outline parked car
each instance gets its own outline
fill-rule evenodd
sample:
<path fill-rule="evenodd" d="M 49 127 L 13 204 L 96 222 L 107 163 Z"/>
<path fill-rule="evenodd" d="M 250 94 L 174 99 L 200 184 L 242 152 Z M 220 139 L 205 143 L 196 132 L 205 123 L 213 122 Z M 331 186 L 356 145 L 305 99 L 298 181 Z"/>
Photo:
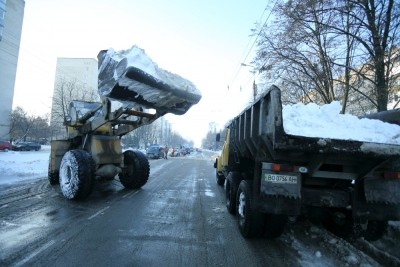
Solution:
<path fill-rule="evenodd" d="M 154 146 L 151 146 L 147 149 L 146 154 L 149 159 L 156 159 L 163 158 L 164 154 L 164 148 L 160 146 L 152 145 Z"/>
<path fill-rule="evenodd" d="M 29 151 L 33 150 L 37 151 L 41 149 L 41 145 L 37 143 L 33 142 L 18 142 L 20 143 L 13 144 L 12 149 L 16 151 Z"/>
<path fill-rule="evenodd" d="M 6 141 L 0 141 L 0 151 L 7 151 L 12 150 L 12 146 L 10 142 Z"/>

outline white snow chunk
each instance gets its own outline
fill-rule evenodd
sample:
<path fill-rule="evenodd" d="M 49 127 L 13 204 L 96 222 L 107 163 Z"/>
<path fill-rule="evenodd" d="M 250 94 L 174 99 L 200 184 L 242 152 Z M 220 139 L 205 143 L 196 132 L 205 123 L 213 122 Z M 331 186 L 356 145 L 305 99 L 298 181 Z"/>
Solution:
<path fill-rule="evenodd" d="M 352 255 L 350 255 L 346 257 L 346 260 L 349 264 L 354 265 L 359 264 L 359 261 L 356 256 Z"/>
<path fill-rule="evenodd" d="M 315 255 L 317 258 L 321 258 L 322 256 L 321 252 L 320 251 L 316 251 L 315 254 Z"/>
<path fill-rule="evenodd" d="M 400 145 L 400 126 L 393 124 L 383 122 L 379 120 L 363 118 L 361 119 L 356 116 L 348 114 L 340 114 L 341 106 L 337 100 L 329 104 L 319 106 L 314 103 L 304 104 L 300 103 L 292 105 L 284 105 L 282 111 L 284 131 L 288 134 L 293 135 L 309 137 L 316 137 L 330 139 L 350 140 L 375 143 Z M 326 144 L 320 139 L 319 144 L 322 145 Z"/>
<path fill-rule="evenodd" d="M 127 67 L 134 67 L 139 69 L 151 76 L 168 84 L 187 92 L 197 95 L 201 95 L 201 93 L 195 85 L 191 82 L 185 79 L 178 75 L 165 70 L 158 67 L 158 65 L 147 55 L 143 49 L 135 45 L 129 49 L 125 50 L 117 51 L 111 48 L 107 52 L 107 56 L 118 62 L 125 58 L 127 59 Z M 152 99 L 157 97 L 153 92 L 146 90 L 142 90 L 141 95 L 146 99 Z M 117 68 L 114 73 L 114 78 L 118 79 L 120 75 Z M 104 94 L 107 92 L 101 92 Z"/>

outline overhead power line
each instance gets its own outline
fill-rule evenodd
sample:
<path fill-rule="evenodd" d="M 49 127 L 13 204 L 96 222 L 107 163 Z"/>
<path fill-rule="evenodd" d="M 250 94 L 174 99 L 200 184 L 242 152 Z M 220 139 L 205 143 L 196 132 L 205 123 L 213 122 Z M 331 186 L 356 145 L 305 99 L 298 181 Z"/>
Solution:
<path fill-rule="evenodd" d="M 279 0 L 276 0 L 268 15 L 257 34 L 250 48 L 248 49 L 248 47 L 251 41 L 251 39 L 249 39 L 249 41 L 244 50 L 242 54 L 242 56 L 239 63 L 238 62 L 238 67 L 231 81 L 228 86 L 229 89 L 229 86 L 234 82 L 238 75 L 242 67 L 241 63 L 246 62 L 247 59 L 253 49 L 255 44 L 257 40 L 260 36 L 264 27 L 266 26 L 269 19 Z M 259 20 L 260 22 L 267 9 L 267 7 L 266 7 L 263 12 Z M 242 59 L 244 54 L 246 54 L 246 56 Z"/>

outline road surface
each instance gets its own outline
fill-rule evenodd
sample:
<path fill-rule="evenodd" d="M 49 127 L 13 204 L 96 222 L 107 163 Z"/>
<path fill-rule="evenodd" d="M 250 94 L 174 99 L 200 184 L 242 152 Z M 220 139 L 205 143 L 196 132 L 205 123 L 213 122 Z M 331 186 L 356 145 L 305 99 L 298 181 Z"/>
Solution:
<path fill-rule="evenodd" d="M 400 261 L 396 251 L 392 253 L 383 253 L 361 242 L 350 243 L 334 236 L 322 228 L 307 221 L 301 221 L 288 226 L 282 237 L 271 241 L 263 238 L 244 239 L 240 234 L 236 224 L 236 218 L 228 213 L 225 207 L 224 189 L 216 184 L 213 164 L 214 154 L 207 151 L 184 157 L 150 160 L 151 172 L 148 183 L 141 190 L 125 190 L 117 179 L 111 182 L 98 183 L 90 196 L 83 201 L 72 201 L 64 198 L 58 186 L 50 186 L 46 177 L 34 182 L 0 187 L 0 266 L 311 266 L 367 266 L 398 265 Z"/>

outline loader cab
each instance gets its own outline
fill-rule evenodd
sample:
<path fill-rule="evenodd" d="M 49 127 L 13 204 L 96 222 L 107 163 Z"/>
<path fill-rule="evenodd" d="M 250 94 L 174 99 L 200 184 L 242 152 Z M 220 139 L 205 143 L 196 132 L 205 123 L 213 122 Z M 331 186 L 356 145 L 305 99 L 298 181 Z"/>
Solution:
<path fill-rule="evenodd" d="M 68 115 L 65 118 L 65 124 L 67 127 L 67 133 L 70 139 L 71 138 L 81 135 L 80 129 L 86 124 L 89 123 L 98 117 L 101 117 L 103 112 L 102 107 L 103 107 L 102 103 L 95 102 L 79 101 L 75 100 L 70 102 Z M 111 131 L 111 123 L 106 123 L 97 129 L 96 128 L 96 133 L 103 134 L 109 134 Z"/>
<path fill-rule="evenodd" d="M 94 116 L 95 117 L 98 117 L 101 113 L 102 104 L 98 102 L 94 102 L 78 101 L 76 100 L 71 102 L 69 106 L 69 113 L 67 117 L 70 121 L 71 126 L 74 125 L 84 124 L 87 120 L 92 120 Z M 87 115 L 92 112 L 94 112 L 95 113 L 91 116 Z"/>

